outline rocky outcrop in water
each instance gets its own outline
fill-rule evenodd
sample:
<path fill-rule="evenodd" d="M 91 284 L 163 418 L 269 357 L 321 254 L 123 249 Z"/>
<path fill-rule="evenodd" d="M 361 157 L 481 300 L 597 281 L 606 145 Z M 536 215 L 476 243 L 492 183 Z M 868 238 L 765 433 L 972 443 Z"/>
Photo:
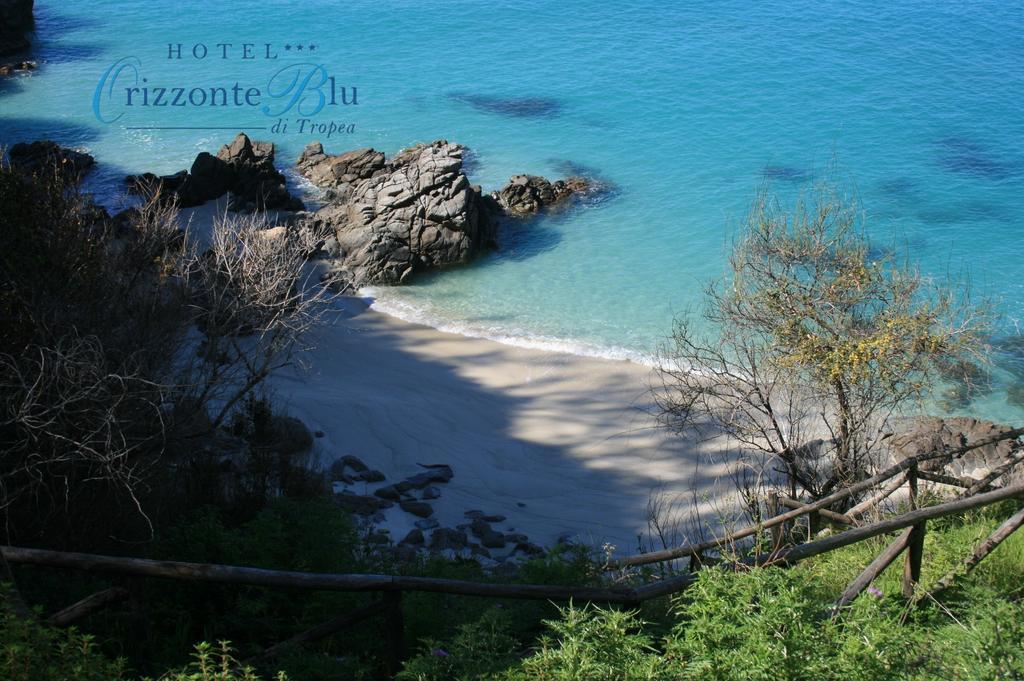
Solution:
<path fill-rule="evenodd" d="M 469 182 L 462 170 L 464 147 L 441 140 L 401 151 L 388 161 L 371 149 L 361 149 L 337 156 L 327 156 L 319 143 L 310 145 L 299 160 L 299 170 L 307 177 L 332 191 L 331 202 L 308 218 L 310 225 L 320 233 L 333 233 L 340 273 L 357 286 L 367 284 L 397 284 L 405 282 L 413 272 L 467 262 L 494 243 L 496 224 L 491 200 Z"/>
<path fill-rule="evenodd" d="M 0 56 L 5 56 L 26 50 L 31 46 L 25 34 L 32 31 L 34 26 L 33 11 L 34 0 L 0 0 Z"/>
<path fill-rule="evenodd" d="M 229 209 L 239 211 L 264 210 L 302 210 L 303 203 L 287 191 L 285 176 L 274 166 L 275 148 L 272 142 L 253 141 L 241 132 L 232 142 L 222 147 L 215 156 L 203 151 L 195 159 L 190 170 L 160 177 L 150 173 L 126 178 L 135 191 L 146 193 L 157 193 L 176 197 L 181 207 L 193 207 L 231 193 Z"/>
<path fill-rule="evenodd" d="M 573 177 L 552 182 L 543 177 L 531 175 L 517 175 L 512 177 L 507 185 L 491 195 L 507 215 L 514 217 L 530 217 L 544 210 L 564 203 L 573 196 L 582 194 L 589 189 L 590 183 L 582 177 Z"/>
<path fill-rule="evenodd" d="M 356 287 L 366 284 L 402 284 L 418 271 L 464 263 L 495 244 L 500 221 L 506 217 L 519 218 L 533 216 L 546 209 L 565 204 L 572 197 L 588 191 L 592 184 L 581 176 L 553 182 L 534 175 L 517 175 L 500 191 L 487 195 L 469 181 L 464 171 L 465 147 L 442 140 L 404 150 L 388 161 L 382 153 L 366 147 L 337 155 L 327 155 L 319 142 L 308 145 L 296 164 L 299 172 L 324 190 L 328 204 L 310 217 L 309 224 L 318 233 L 330 236 L 330 252 L 337 262 L 336 276 Z"/>
<path fill-rule="evenodd" d="M 15 62 L 0 64 L 0 78 L 20 74 L 27 73 L 36 69 L 38 64 L 35 61 L 27 60 L 25 61 Z"/>

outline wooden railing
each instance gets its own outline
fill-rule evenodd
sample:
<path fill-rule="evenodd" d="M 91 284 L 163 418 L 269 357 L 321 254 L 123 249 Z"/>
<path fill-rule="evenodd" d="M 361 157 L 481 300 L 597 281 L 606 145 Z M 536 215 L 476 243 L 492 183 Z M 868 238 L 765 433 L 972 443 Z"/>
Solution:
<path fill-rule="evenodd" d="M 623 568 L 690 556 L 698 559 L 696 564 L 718 563 L 728 569 L 775 564 L 787 565 L 885 534 L 903 531 L 848 587 L 833 607 L 836 615 L 907 549 L 903 595 L 919 599 L 915 591 L 923 558 L 923 540 L 927 521 L 976 509 L 1008 499 L 1024 498 L 1024 483 L 980 492 L 1022 459 L 1017 451 L 999 473 L 977 481 L 952 479 L 918 470 L 919 463 L 942 456 L 960 456 L 973 449 L 1024 435 L 1024 427 L 947 452 L 935 452 L 906 459 L 879 474 L 810 504 L 778 496 L 777 504 L 792 509 L 712 541 L 628 557 L 609 564 L 609 568 Z M 576 587 L 533 584 L 501 584 L 426 577 L 284 571 L 252 567 L 155 560 L 0 546 L 2 557 L 8 564 L 42 566 L 127 576 L 200 582 L 331 591 L 379 593 L 380 599 L 301 633 L 266 650 L 252 661 L 271 659 L 290 646 L 315 641 L 374 617 L 385 619 L 388 668 L 396 673 L 405 652 L 402 593 L 423 592 L 492 598 L 603 603 L 635 607 L 646 601 L 679 593 L 698 579 L 694 570 L 640 586 Z M 849 529 L 799 544 L 785 544 L 779 529 L 792 520 L 813 514 Z M 125 590 L 115 586 L 92 595 L 51 616 L 48 622 L 64 626 L 129 595 Z M 728 562 L 702 554 L 774 528 L 771 550 Z M 858 525 L 864 514 L 907 483 L 911 511 L 868 524 Z M 1024 523 L 1024 509 L 1007 520 L 963 562 L 968 571 Z M 928 507 L 917 508 L 918 478 L 964 489 L 956 499 Z M 828 506 L 879 485 L 884 485 L 877 493 L 843 513 L 831 511 Z M 936 590 L 948 587 L 959 572 L 952 572 L 938 582 Z"/>

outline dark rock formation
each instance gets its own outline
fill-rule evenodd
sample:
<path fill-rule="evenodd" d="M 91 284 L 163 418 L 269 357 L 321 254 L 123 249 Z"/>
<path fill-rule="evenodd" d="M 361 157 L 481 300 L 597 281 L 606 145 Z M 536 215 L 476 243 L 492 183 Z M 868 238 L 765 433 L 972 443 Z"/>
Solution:
<path fill-rule="evenodd" d="M 468 545 L 468 539 L 465 533 L 458 530 L 447 528 L 438 528 L 432 532 L 430 539 L 430 549 L 439 551 L 449 549 L 458 550 L 464 548 Z"/>
<path fill-rule="evenodd" d="M 398 543 L 404 545 L 412 545 L 419 546 L 424 544 L 425 542 L 424 536 L 422 530 L 416 528 L 408 532 L 408 534 Z"/>
<path fill-rule="evenodd" d="M 274 167 L 275 148 L 272 142 L 254 142 L 241 132 L 232 142 L 222 147 L 215 156 L 203 151 L 197 156 L 190 170 L 167 176 L 158 176 L 148 173 L 127 178 L 129 185 L 137 191 L 144 193 L 157 193 L 176 197 L 181 207 L 193 207 L 231 193 L 230 210 L 302 210 L 302 202 L 288 193 L 284 175 Z"/>
<path fill-rule="evenodd" d="M 888 442 L 893 458 L 897 460 L 935 451 L 950 451 L 971 443 L 990 438 L 1009 431 L 1011 427 L 967 417 L 923 417 L 908 420 L 899 424 L 896 433 Z M 933 471 L 956 477 L 969 477 L 978 479 L 1008 460 L 1022 446 L 1017 439 L 1008 439 L 1000 442 L 975 449 L 958 458 L 945 456 L 922 463 L 922 469 Z M 1024 471 L 1020 468 L 999 480 L 1004 485 L 1024 479 Z"/>
<path fill-rule="evenodd" d="M 494 243 L 495 227 L 490 199 L 469 182 L 462 170 L 462 146 L 438 141 L 404 150 L 382 165 L 379 152 L 361 150 L 333 157 L 325 156 L 319 144 L 309 146 L 300 160 L 300 168 L 310 179 L 324 181 L 337 193 L 337 199 L 312 215 L 310 221 L 315 233 L 336 235 L 339 269 L 355 284 L 397 284 L 406 281 L 413 272 L 466 262 Z"/>
<path fill-rule="evenodd" d="M 33 14 L 34 0 L 0 0 L 0 57 L 26 50 L 31 46 L 25 34 L 33 30 L 34 23 Z"/>
<path fill-rule="evenodd" d="M 400 490 L 394 485 L 387 485 L 389 486 L 381 487 L 374 491 L 374 495 L 383 499 L 395 501 L 399 501 L 403 498 Z"/>
<path fill-rule="evenodd" d="M 38 64 L 34 61 L 22 61 L 20 62 L 15 62 L 0 64 L 0 77 L 5 77 L 22 73 L 26 73 L 35 70 Z"/>
<path fill-rule="evenodd" d="M 402 510 L 422 518 L 425 518 L 433 515 L 433 508 L 428 504 L 426 502 L 413 500 L 402 500 L 399 505 Z"/>
<path fill-rule="evenodd" d="M 28 173 L 34 173 L 45 169 L 48 173 L 50 168 L 56 166 L 61 173 L 71 180 L 77 180 L 95 165 L 94 157 L 86 153 L 64 148 L 51 140 L 15 144 L 11 146 L 8 153 L 11 165 L 18 170 Z"/>
<path fill-rule="evenodd" d="M 392 507 L 393 503 L 386 500 L 371 496 L 365 496 L 347 493 L 333 495 L 336 504 L 354 514 L 365 516 L 369 516 L 379 511 Z"/>
<path fill-rule="evenodd" d="M 365 284 L 401 284 L 417 271 L 468 262 L 474 256 L 495 245 L 498 222 L 505 216 L 519 218 L 533 216 L 546 209 L 566 205 L 571 197 L 601 193 L 609 188 L 602 183 L 578 177 L 552 181 L 534 175 L 516 175 L 502 190 L 486 195 L 466 178 L 464 162 L 469 151 L 460 145 L 441 140 L 403 150 L 388 161 L 382 153 L 370 148 L 357 149 L 338 155 L 328 155 L 318 141 L 307 146 L 297 162 L 298 171 L 325 191 L 328 204 L 308 218 L 308 226 L 324 239 L 324 251 L 336 262 L 331 278 L 357 288 Z"/>
<path fill-rule="evenodd" d="M 366 148 L 349 151 L 337 156 L 328 156 L 324 151 L 321 143 L 315 142 L 307 146 L 297 162 L 297 167 L 300 172 L 317 186 L 328 188 L 341 188 L 372 177 L 385 169 L 385 155 L 370 148 Z"/>
<path fill-rule="evenodd" d="M 574 195 L 582 194 L 590 188 L 590 183 L 582 177 L 573 177 L 552 182 L 543 177 L 530 175 L 517 175 L 512 177 L 507 185 L 491 195 L 506 214 L 515 217 L 527 217 L 535 215 L 541 211 L 561 204 Z"/>

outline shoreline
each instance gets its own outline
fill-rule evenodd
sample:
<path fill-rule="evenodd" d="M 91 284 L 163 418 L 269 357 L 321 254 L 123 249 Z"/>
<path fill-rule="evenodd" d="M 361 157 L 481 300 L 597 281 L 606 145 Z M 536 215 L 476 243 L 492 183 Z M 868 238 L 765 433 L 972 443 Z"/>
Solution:
<path fill-rule="evenodd" d="M 267 385 L 282 408 L 324 435 L 316 440 L 315 453 L 325 470 L 340 457 L 351 454 L 386 475 L 386 482 L 375 484 L 356 482 L 346 489 L 363 495 L 423 471 L 418 464 L 448 464 L 455 476 L 440 488 L 440 498 L 429 501 L 442 528 L 468 523 L 466 510 L 506 516 L 494 529 L 525 534 L 534 543 L 549 547 L 566 538 L 591 546 L 614 545 L 619 555 L 637 552 L 638 535 L 647 532 L 647 502 L 662 493 L 702 512 L 704 523 L 732 489 L 724 465 L 706 460 L 723 446 L 721 438 L 676 437 L 657 425 L 648 384 L 651 369 L 626 360 L 613 360 L 524 348 L 447 332 L 399 319 L 373 309 L 360 299 L 347 298 L 335 319 L 314 332 L 313 348 L 302 356 L 306 367 L 279 371 Z M 395 507 L 385 510 L 378 527 L 387 528 L 396 543 L 412 529 L 417 518 Z"/>
<path fill-rule="evenodd" d="M 656 356 L 619 346 L 604 346 L 574 339 L 527 333 L 489 333 L 456 320 L 444 320 L 439 317 L 431 317 L 430 312 L 409 303 L 395 299 L 381 299 L 380 293 L 389 287 L 369 286 L 359 290 L 358 297 L 372 300 L 370 306 L 374 311 L 410 324 L 429 327 L 441 332 L 497 343 L 511 347 L 560 354 L 566 354 L 593 359 L 611 361 L 625 361 L 649 368 L 658 366 Z"/>

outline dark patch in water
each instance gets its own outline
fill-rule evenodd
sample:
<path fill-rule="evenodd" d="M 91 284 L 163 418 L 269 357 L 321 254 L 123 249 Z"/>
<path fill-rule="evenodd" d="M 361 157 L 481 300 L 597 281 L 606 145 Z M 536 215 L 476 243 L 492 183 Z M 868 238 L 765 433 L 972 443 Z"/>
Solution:
<path fill-rule="evenodd" d="M 813 178 L 813 173 L 805 169 L 789 166 L 770 165 L 764 167 L 761 174 L 764 179 L 771 180 L 777 180 L 796 184 L 807 182 Z"/>
<path fill-rule="evenodd" d="M 1010 218 L 1006 210 L 990 204 L 979 202 L 970 202 L 948 206 L 925 206 L 916 212 L 916 217 L 923 222 L 934 224 L 956 224 L 982 221 L 987 222 L 1007 222 Z"/>
<path fill-rule="evenodd" d="M 908 199 L 914 196 L 918 190 L 917 184 L 913 180 L 903 177 L 894 177 L 879 182 L 878 187 L 881 192 L 888 196 L 902 200 Z"/>
<path fill-rule="evenodd" d="M 97 20 L 74 15 L 56 9 L 48 3 L 42 6 L 37 2 L 34 10 L 35 26 L 36 35 L 52 38 L 73 33 L 99 29 L 103 26 Z"/>
<path fill-rule="evenodd" d="M 509 98 L 467 93 L 452 93 L 448 95 L 450 99 L 467 104 L 481 111 L 517 118 L 546 118 L 558 115 L 561 111 L 562 105 L 558 100 L 541 97 Z"/>
<path fill-rule="evenodd" d="M 557 230 L 543 224 L 545 220 L 550 226 L 552 218 L 549 214 L 528 219 L 504 219 L 499 230 L 498 248 L 491 257 L 504 260 L 523 261 L 537 255 L 553 249 L 562 241 L 562 234 Z"/>
<path fill-rule="evenodd" d="M 998 338 L 992 342 L 994 362 L 998 367 L 1007 371 L 1020 381 L 1024 381 L 1024 335 L 1011 335 Z"/>
<path fill-rule="evenodd" d="M 96 45 L 87 44 L 63 45 L 50 46 L 44 50 L 42 56 L 42 61 L 46 63 L 70 63 L 80 61 L 95 59 L 107 52 L 106 48 Z"/>
<path fill-rule="evenodd" d="M 75 147 L 97 139 L 98 131 L 87 126 L 61 120 L 38 118 L 2 118 L 0 122 L 0 140 L 6 145 L 12 145 L 19 142 L 28 142 L 38 140 L 51 139 L 65 146 Z"/>
<path fill-rule="evenodd" d="M 938 164 L 945 169 L 959 174 L 993 180 L 1005 179 L 1015 174 L 1014 165 L 1001 158 L 984 146 L 970 139 L 959 137 L 950 137 L 939 140 L 936 144 L 938 151 Z"/>

